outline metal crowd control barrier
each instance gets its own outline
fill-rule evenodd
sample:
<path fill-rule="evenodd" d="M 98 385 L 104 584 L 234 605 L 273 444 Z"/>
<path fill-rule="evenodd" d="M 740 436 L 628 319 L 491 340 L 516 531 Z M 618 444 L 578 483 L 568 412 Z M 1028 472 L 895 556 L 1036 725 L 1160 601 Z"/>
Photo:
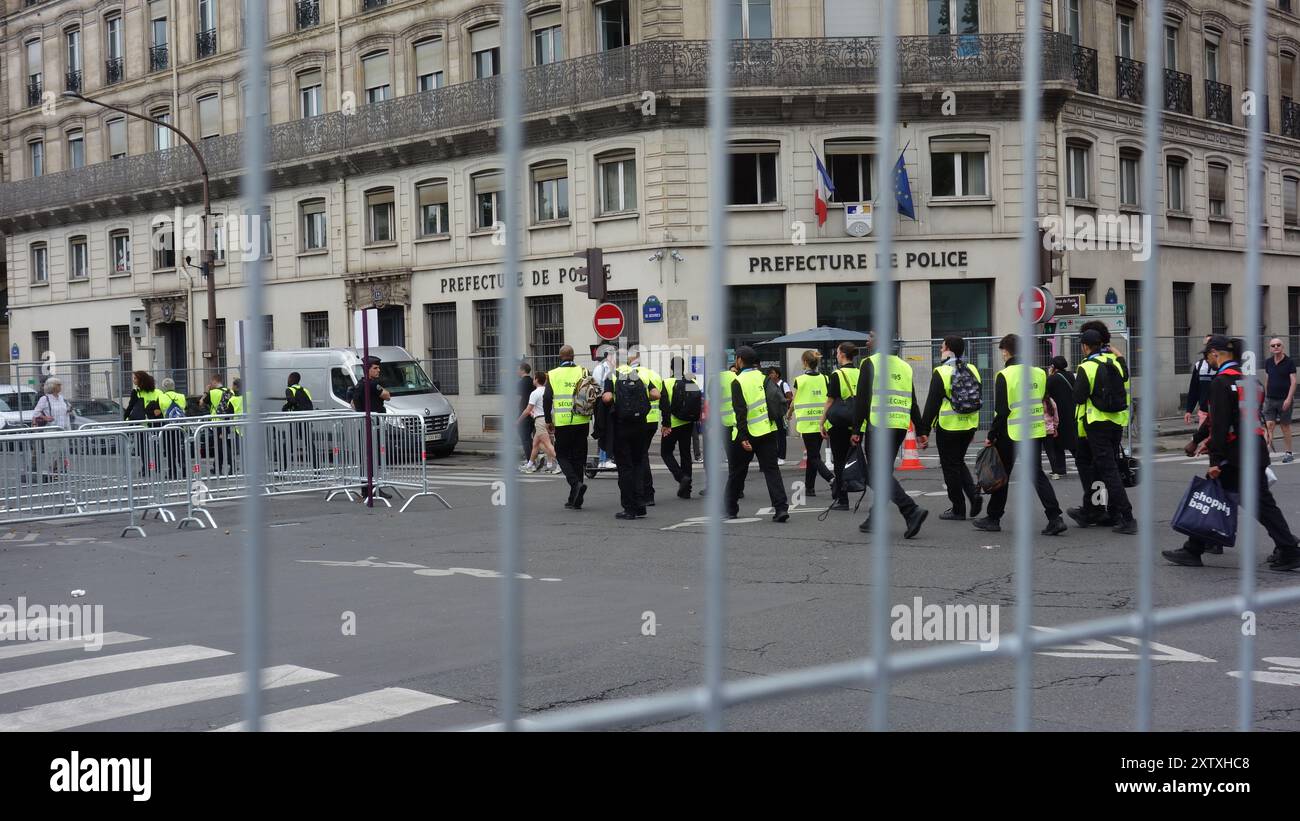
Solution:
<path fill-rule="evenodd" d="M 10 524 L 20 522 L 112 514 L 127 514 L 129 522 L 122 532 L 122 537 L 131 531 L 146 536 L 137 519 L 139 503 L 132 474 L 131 447 L 126 432 L 72 432 L 56 429 L 7 433 L 0 437 L 0 522 Z"/>

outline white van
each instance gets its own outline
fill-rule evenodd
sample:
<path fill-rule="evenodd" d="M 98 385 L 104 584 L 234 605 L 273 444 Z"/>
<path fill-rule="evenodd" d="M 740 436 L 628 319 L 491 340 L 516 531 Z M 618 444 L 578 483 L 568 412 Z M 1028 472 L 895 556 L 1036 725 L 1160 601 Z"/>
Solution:
<path fill-rule="evenodd" d="M 298 372 L 301 377 L 300 384 L 310 392 L 315 409 L 350 409 L 348 398 L 351 390 L 363 377 L 362 352 L 351 348 L 306 348 L 306 349 L 266 351 L 262 376 L 263 390 L 257 392 L 266 411 L 282 411 L 289 373 Z M 392 395 L 386 406 L 389 411 L 420 414 L 425 418 L 426 451 L 438 456 L 450 455 L 458 442 L 458 422 L 456 414 L 449 402 L 424 372 L 419 362 L 402 348 L 394 346 L 371 347 L 370 354 L 381 359 L 379 383 Z"/>

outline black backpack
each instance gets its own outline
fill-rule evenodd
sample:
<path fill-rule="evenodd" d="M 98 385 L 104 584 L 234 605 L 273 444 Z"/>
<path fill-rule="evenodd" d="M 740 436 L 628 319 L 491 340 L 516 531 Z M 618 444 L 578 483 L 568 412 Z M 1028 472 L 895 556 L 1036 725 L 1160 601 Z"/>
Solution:
<path fill-rule="evenodd" d="M 703 407 L 703 394 L 699 386 L 691 380 L 683 378 L 675 382 L 673 394 L 670 404 L 670 412 L 672 416 L 682 421 L 695 422 L 701 419 Z"/>
<path fill-rule="evenodd" d="M 216 413 L 220 415 L 230 415 L 234 413 L 233 404 L 231 400 L 233 393 L 229 388 L 223 388 L 220 399 L 217 406 Z"/>
<path fill-rule="evenodd" d="M 968 365 L 959 361 L 953 367 L 953 373 L 950 380 L 951 392 L 950 403 L 954 411 L 959 414 L 967 414 L 979 411 L 982 407 L 981 384 L 976 378 Z"/>
<path fill-rule="evenodd" d="M 287 400 L 283 409 L 285 411 L 310 411 L 314 409 L 314 405 L 312 400 L 308 395 L 306 390 L 300 386 L 296 390 L 292 387 L 286 388 L 286 398 Z"/>
<path fill-rule="evenodd" d="M 650 410 L 650 403 L 647 386 L 641 379 L 638 371 L 634 368 L 619 374 L 614 384 L 614 411 L 616 419 L 625 422 L 644 422 Z"/>
<path fill-rule="evenodd" d="M 859 455 L 846 463 L 842 471 L 843 481 L 843 493 L 863 493 L 866 489 L 866 472 L 863 457 Z"/>
<path fill-rule="evenodd" d="M 1116 363 L 1111 360 L 1099 358 L 1095 360 L 1098 366 L 1094 374 L 1089 400 L 1096 409 L 1105 413 L 1115 413 L 1125 411 L 1128 406 L 1128 399 L 1124 384 L 1124 375 Z"/>
<path fill-rule="evenodd" d="M 764 389 L 768 415 L 770 421 L 780 427 L 785 411 L 786 399 L 780 383 L 771 379 L 764 379 Z"/>

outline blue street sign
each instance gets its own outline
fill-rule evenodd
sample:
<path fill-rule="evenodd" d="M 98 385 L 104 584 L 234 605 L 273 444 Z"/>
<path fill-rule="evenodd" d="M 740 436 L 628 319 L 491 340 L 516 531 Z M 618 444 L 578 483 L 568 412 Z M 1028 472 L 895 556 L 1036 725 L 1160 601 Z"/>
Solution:
<path fill-rule="evenodd" d="M 20 349 L 18 344 L 14 343 L 11 347 L 10 354 L 12 361 L 19 361 L 20 357 Z"/>
<path fill-rule="evenodd" d="M 655 296 L 651 294 L 646 300 L 643 306 L 643 321 L 648 323 L 653 322 L 663 322 L 663 307 L 661 301 Z"/>

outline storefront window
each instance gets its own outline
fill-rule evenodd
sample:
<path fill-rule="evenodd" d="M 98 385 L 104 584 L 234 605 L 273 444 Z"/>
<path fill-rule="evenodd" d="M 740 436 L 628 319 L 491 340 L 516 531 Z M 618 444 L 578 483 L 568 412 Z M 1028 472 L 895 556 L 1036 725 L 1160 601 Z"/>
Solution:
<path fill-rule="evenodd" d="M 730 360 L 736 348 L 769 340 L 786 333 L 785 310 L 785 286 L 737 286 L 730 288 L 730 317 L 727 354 Z M 776 348 L 762 347 L 757 349 L 763 366 L 781 364 L 781 350 Z"/>
<path fill-rule="evenodd" d="M 930 286 L 931 296 L 931 338 L 939 338 L 951 334 L 967 337 L 985 337 L 991 335 L 989 304 L 990 281 L 966 281 L 954 282 L 932 281 Z"/>

